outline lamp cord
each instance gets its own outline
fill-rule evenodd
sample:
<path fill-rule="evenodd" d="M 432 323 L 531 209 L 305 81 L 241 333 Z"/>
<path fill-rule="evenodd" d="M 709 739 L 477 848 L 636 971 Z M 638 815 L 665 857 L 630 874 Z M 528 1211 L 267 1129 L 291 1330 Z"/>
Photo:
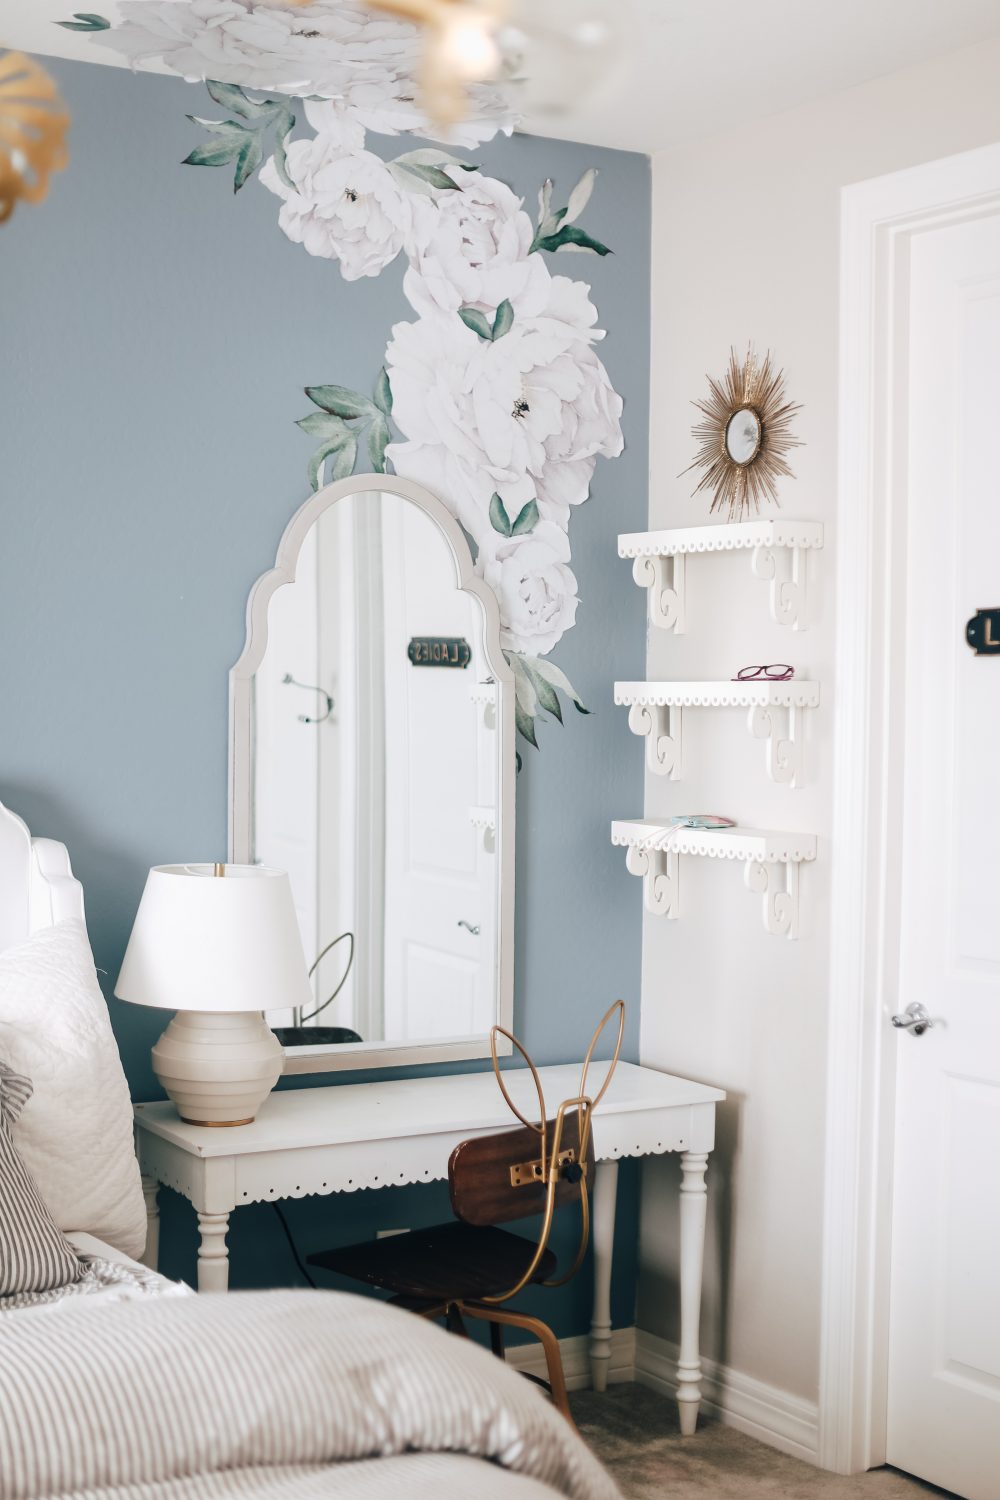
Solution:
<path fill-rule="evenodd" d="M 277 1202 L 272 1202 L 271 1206 L 276 1214 L 287 1239 L 295 1263 L 299 1271 L 309 1286 L 318 1289 L 317 1283 L 301 1259 L 292 1234 L 284 1214 Z"/>

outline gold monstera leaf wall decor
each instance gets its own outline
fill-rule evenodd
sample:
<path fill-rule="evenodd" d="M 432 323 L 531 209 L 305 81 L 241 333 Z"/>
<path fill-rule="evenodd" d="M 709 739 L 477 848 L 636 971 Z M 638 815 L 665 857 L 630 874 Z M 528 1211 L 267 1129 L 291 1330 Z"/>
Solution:
<path fill-rule="evenodd" d="M 67 161 L 66 137 L 69 115 L 51 78 L 35 61 L 23 53 L 0 50 L 0 224 L 9 218 L 20 199 L 36 204 L 46 196 L 51 172 L 63 168 Z"/>

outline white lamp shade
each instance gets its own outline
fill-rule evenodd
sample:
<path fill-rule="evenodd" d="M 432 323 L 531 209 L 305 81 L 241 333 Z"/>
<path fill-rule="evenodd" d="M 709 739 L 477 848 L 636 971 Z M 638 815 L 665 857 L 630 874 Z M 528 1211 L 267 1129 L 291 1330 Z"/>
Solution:
<path fill-rule="evenodd" d="M 213 865 L 163 865 L 150 870 L 115 989 L 118 999 L 171 1011 L 244 1012 L 310 1005 L 313 997 L 287 873 L 261 866 L 227 865 L 223 876 L 215 875 Z"/>

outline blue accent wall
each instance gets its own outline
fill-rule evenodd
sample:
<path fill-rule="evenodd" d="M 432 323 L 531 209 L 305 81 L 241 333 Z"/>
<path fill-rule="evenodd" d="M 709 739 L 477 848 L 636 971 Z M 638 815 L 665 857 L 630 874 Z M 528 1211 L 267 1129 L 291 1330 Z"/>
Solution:
<path fill-rule="evenodd" d="M 22 206 L 0 232 L 0 796 L 37 834 L 65 841 L 85 890 L 94 953 L 109 997 L 150 864 L 223 858 L 226 850 L 227 672 L 243 646 L 245 598 L 308 489 L 305 468 L 313 444 L 293 424 L 308 408 L 302 386 L 330 382 L 370 390 L 393 322 L 412 315 L 401 293 L 402 261 L 376 279 L 345 283 L 332 263 L 311 258 L 278 230 L 278 200 L 254 182 L 234 197 L 230 171 L 180 166 L 199 136 L 184 116 L 218 112 L 200 88 L 96 64 L 50 63 L 72 112 L 71 162 L 40 207 Z M 570 536 L 581 601 L 576 624 L 553 654 L 593 712 L 541 730 L 539 753 L 524 745 L 517 806 L 516 1029 L 540 1063 L 577 1059 L 598 1017 L 617 995 L 629 1003 L 626 1057 L 637 1057 L 641 930 L 640 894 L 608 840 L 611 817 L 639 815 L 643 793 L 642 748 L 612 704 L 612 681 L 644 675 L 644 604 L 615 548 L 616 533 L 645 527 L 648 498 L 650 187 L 648 161 L 640 156 L 522 135 L 475 150 L 474 159 L 526 197 L 529 210 L 545 176 L 565 195 L 587 166 L 601 170 L 586 225 L 615 255 L 558 257 L 560 272 L 590 281 L 606 338 L 599 351 L 624 402 L 625 454 L 615 462 L 599 461 L 590 501 L 575 513 Z M 288 1203 L 288 1221 L 303 1251 L 448 1217 L 446 1189 L 441 1184 Z M 288 1285 L 299 1280 L 276 1216 L 266 1204 L 236 1210 L 230 1234 L 233 1286 Z M 148 1054 L 163 1015 L 108 1002 L 134 1098 L 159 1097 Z M 615 1273 L 615 1324 L 633 1322 L 637 1215 L 636 1163 L 622 1167 Z M 193 1278 L 196 1234 L 190 1206 L 164 1191 L 161 1269 Z M 587 1277 L 543 1300 L 560 1334 L 583 1333 L 590 1317 Z M 407 144 L 369 136 L 368 148 L 395 155 Z M 294 1083 L 329 1084 L 332 1074 Z"/>

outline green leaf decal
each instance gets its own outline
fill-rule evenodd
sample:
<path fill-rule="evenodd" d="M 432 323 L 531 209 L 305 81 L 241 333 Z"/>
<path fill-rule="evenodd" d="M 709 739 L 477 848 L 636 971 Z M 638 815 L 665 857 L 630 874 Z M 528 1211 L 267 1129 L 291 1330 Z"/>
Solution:
<path fill-rule="evenodd" d="M 534 665 L 532 659 L 524 657 L 524 669 L 536 693 L 540 706 L 562 723 L 562 711 L 558 696 L 554 687 L 544 678 Z"/>
<path fill-rule="evenodd" d="M 266 138 L 273 133 L 273 152 L 276 171 L 287 187 L 295 188 L 287 170 L 286 153 L 289 136 L 295 124 L 295 117 L 286 99 L 252 99 L 242 87 L 213 80 L 205 84 L 212 100 L 241 118 L 221 120 L 211 120 L 189 115 L 192 122 L 225 141 L 238 143 L 227 155 L 208 144 L 196 147 L 183 162 L 189 165 L 222 165 L 229 161 L 235 161 L 234 191 L 238 192 L 257 170 L 263 160 Z"/>
<path fill-rule="evenodd" d="M 514 321 L 514 313 L 512 305 L 506 298 L 497 308 L 491 332 L 491 337 L 494 342 L 510 331 Z"/>
<path fill-rule="evenodd" d="M 569 248 L 587 251 L 603 256 L 613 253 L 607 246 L 589 235 L 577 225 L 568 223 L 562 225 L 556 232 L 540 239 L 536 237 L 531 248 L 535 250 L 557 251 L 561 249 Z"/>
<path fill-rule="evenodd" d="M 286 187 L 295 190 L 296 185 L 287 169 L 287 150 L 288 140 L 296 122 L 296 118 L 289 108 L 282 108 L 275 116 L 274 163 L 279 177 Z"/>
<path fill-rule="evenodd" d="M 352 391 L 338 385 L 324 385 L 305 388 L 305 393 L 309 399 L 324 410 L 346 419 L 362 417 L 370 418 L 378 414 L 378 409 L 371 400 L 357 392 Z"/>
<path fill-rule="evenodd" d="M 515 721 L 517 730 L 535 749 L 539 748 L 535 732 L 534 720 L 523 711 L 519 703 L 515 703 Z"/>
<path fill-rule="evenodd" d="M 206 79 L 206 89 L 212 99 L 222 107 L 244 118 L 257 118 L 264 106 L 248 98 L 243 89 L 237 85 Z"/>
<path fill-rule="evenodd" d="M 526 665 L 530 662 L 531 668 L 555 688 L 564 693 L 571 699 L 579 712 L 587 715 L 591 712 L 584 704 L 564 673 L 547 658 L 533 657 L 524 657 Z"/>
<path fill-rule="evenodd" d="M 347 477 L 354 472 L 361 440 L 366 437 L 372 472 L 386 473 L 386 450 L 393 437 L 389 417 L 393 401 L 387 371 L 383 368 L 375 382 L 374 402 L 360 393 L 336 384 L 305 387 L 306 395 L 319 409 L 298 420 L 297 425 L 306 433 L 322 441 L 310 460 L 309 477 L 314 490 L 322 483 L 327 463 L 331 460 L 328 477 L 330 482 Z"/>
<path fill-rule="evenodd" d="M 309 435 L 324 439 L 345 441 L 351 431 L 338 416 L 323 411 L 316 411 L 297 421 L 296 425 Z"/>
<path fill-rule="evenodd" d="M 391 414 L 392 408 L 392 393 L 388 375 L 384 365 L 377 379 L 374 394 L 374 400 L 376 405 L 387 419 Z"/>
<path fill-rule="evenodd" d="M 184 159 L 182 164 L 198 166 L 221 166 L 238 159 L 244 146 L 240 139 L 231 136 L 218 141 L 206 143 L 196 148 Z"/>
<path fill-rule="evenodd" d="M 465 325 L 487 342 L 492 341 L 493 337 L 492 327 L 482 312 L 472 307 L 463 307 L 458 310 L 458 314 Z"/>
<path fill-rule="evenodd" d="M 330 482 L 335 482 L 341 479 L 349 477 L 354 471 L 356 461 L 358 445 L 356 435 L 349 433 L 347 442 L 335 453 L 334 460 L 330 473 Z"/>
<path fill-rule="evenodd" d="M 493 529 L 508 539 L 512 534 L 512 525 L 499 493 L 494 493 L 491 499 L 489 509 L 489 516 Z"/>
<path fill-rule="evenodd" d="M 233 120 L 215 121 L 191 115 L 186 117 L 193 123 L 215 135 L 239 141 L 240 147 L 247 140 L 253 137 L 252 128 Z"/>
<path fill-rule="evenodd" d="M 369 452 L 374 472 L 379 473 L 385 473 L 385 452 L 391 437 L 389 426 L 384 416 L 379 413 L 370 425 L 368 432 L 368 440 Z"/>
<path fill-rule="evenodd" d="M 343 449 L 346 439 L 338 438 L 325 442 L 315 451 L 310 459 L 307 472 L 312 490 L 318 490 L 322 482 L 322 475 L 326 462 L 331 455 L 339 452 Z"/>
<path fill-rule="evenodd" d="M 568 203 L 564 216 L 567 223 L 574 222 L 589 202 L 597 177 L 597 169 L 591 167 L 581 177 L 570 194 Z"/>
<path fill-rule="evenodd" d="M 537 500 L 533 499 L 522 508 L 513 524 L 509 534 L 515 536 L 525 535 L 533 530 L 539 519 L 539 511 Z"/>
<path fill-rule="evenodd" d="M 97 32 L 110 29 L 110 21 L 99 15 L 92 13 L 74 13 L 74 20 L 54 23 L 64 29 L 79 32 Z"/>
<path fill-rule="evenodd" d="M 446 172 L 439 167 L 406 161 L 399 163 L 407 173 L 434 188 L 445 190 L 460 191 L 459 187 Z"/>
<path fill-rule="evenodd" d="M 238 192 L 252 174 L 257 170 L 263 158 L 263 151 L 259 136 L 253 135 L 242 147 L 239 154 L 234 179 L 234 192 Z"/>

